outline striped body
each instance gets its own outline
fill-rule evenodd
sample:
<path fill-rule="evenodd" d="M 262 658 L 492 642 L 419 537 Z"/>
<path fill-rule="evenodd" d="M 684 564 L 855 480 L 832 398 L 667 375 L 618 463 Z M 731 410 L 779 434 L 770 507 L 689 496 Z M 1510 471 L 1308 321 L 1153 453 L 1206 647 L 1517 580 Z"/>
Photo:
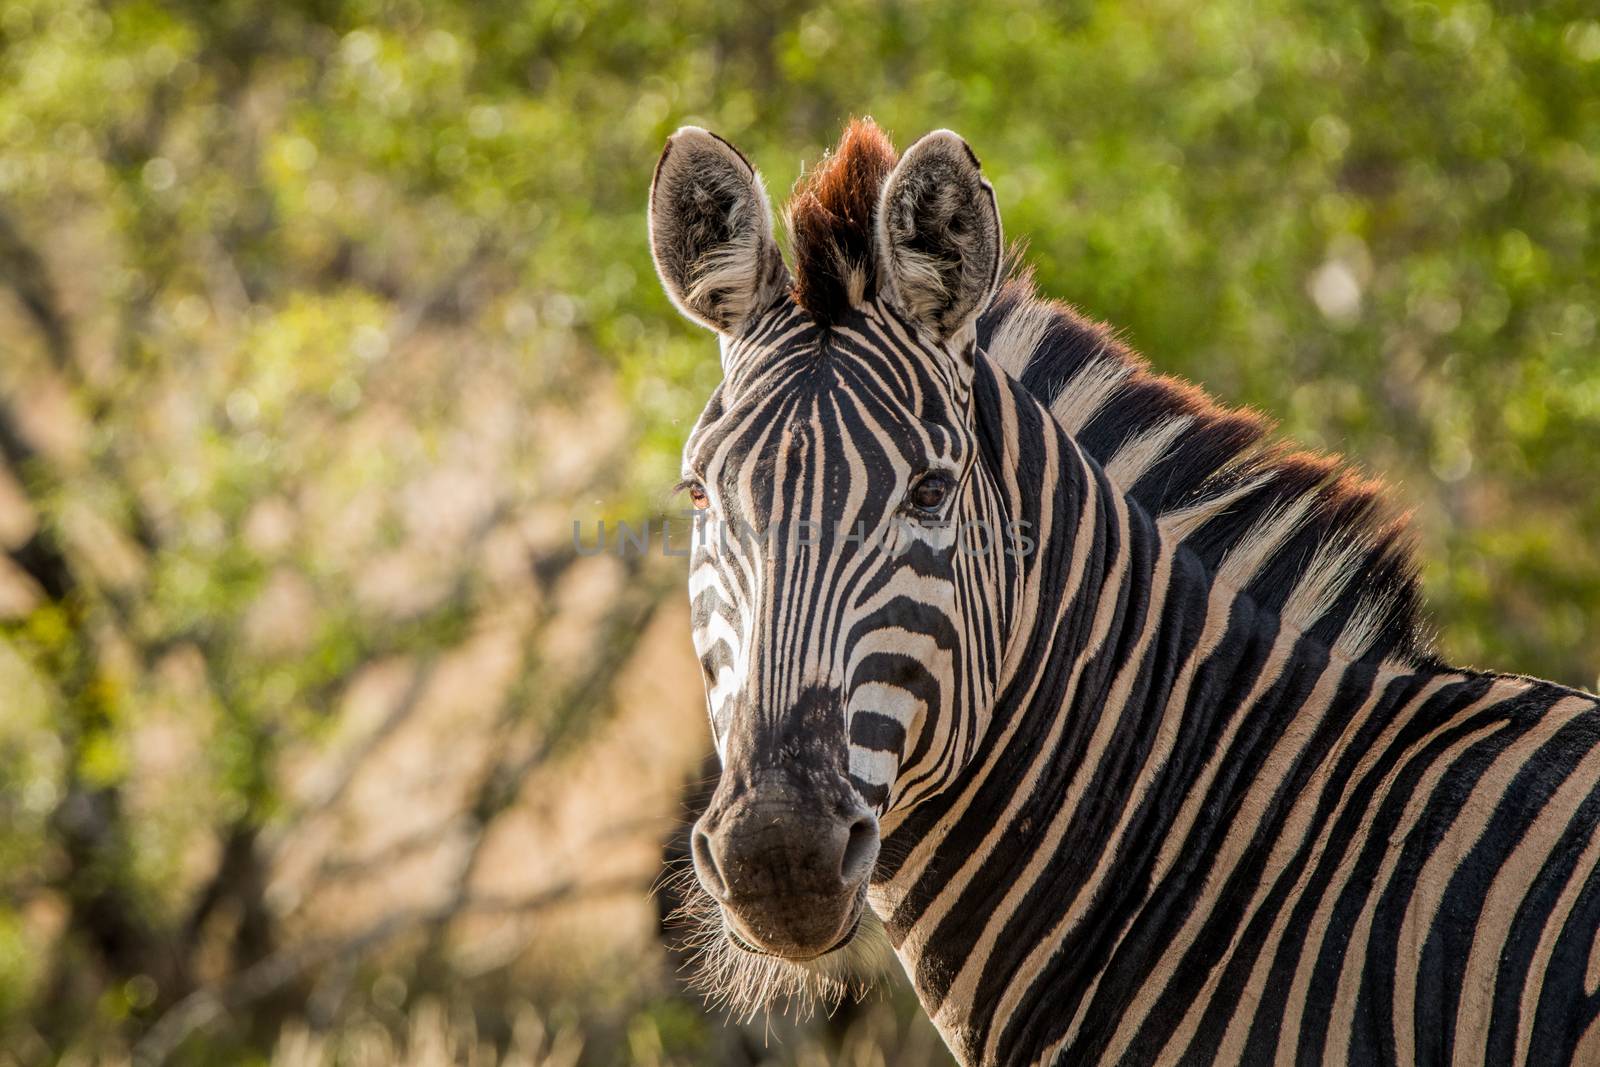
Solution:
<path fill-rule="evenodd" d="M 1384 517 L 1382 491 L 1331 460 L 1273 446 L 1260 416 L 1222 408 L 1190 386 L 1151 373 L 1105 329 L 1035 295 L 1025 276 L 1000 284 L 998 213 L 971 149 L 948 131 L 929 135 L 898 159 L 876 128 L 858 124 L 790 206 L 799 275 L 792 280 L 772 238 L 760 178 L 731 145 L 689 128 L 668 142 L 652 193 L 652 245 L 665 286 L 685 313 L 721 333 L 724 376 L 685 447 L 685 483 L 704 518 L 689 565 L 692 618 L 723 775 L 691 838 L 713 993 L 751 1011 L 782 994 L 839 993 L 835 966 L 870 905 L 947 1044 L 964 1064 L 1078 1063 L 1600 1063 L 1600 701 L 1541 680 L 1452 669 L 1428 652 L 1403 527 Z"/>
<path fill-rule="evenodd" d="M 1594 698 L 1543 682 L 1371 659 L 1353 661 L 1223 584 L 1106 474 L 1107 465 L 1076 446 L 1034 395 L 988 362 L 976 388 L 979 424 L 1008 428 L 986 453 L 1008 509 L 1051 531 L 1029 564 L 1007 675 L 983 753 L 935 799 L 883 823 L 884 855 L 871 895 L 928 1011 L 963 1062 L 1472 1063 L 1600 1062 L 1600 943 L 1600 711 Z M 1031 485 L 1012 472 L 1038 469 Z"/>

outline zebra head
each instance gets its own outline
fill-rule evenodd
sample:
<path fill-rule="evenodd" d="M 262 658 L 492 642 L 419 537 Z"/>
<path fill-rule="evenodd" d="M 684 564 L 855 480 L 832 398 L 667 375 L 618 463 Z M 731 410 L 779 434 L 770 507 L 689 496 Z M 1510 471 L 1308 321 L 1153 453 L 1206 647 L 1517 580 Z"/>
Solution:
<path fill-rule="evenodd" d="M 657 166 L 650 199 L 651 246 L 664 288 L 683 314 L 720 335 L 723 377 L 687 441 L 683 481 L 699 518 L 690 564 L 692 619 L 723 774 L 710 805 L 693 830 L 691 851 L 698 882 L 716 902 L 717 931 L 744 953 L 784 961 L 810 961 L 848 945 L 857 930 L 879 850 L 879 823 L 934 791 L 971 748 L 998 673 L 1000 619 L 992 605 L 1003 538 L 995 484 L 980 460 L 983 443 L 972 421 L 977 318 L 999 281 L 1002 237 L 993 193 L 967 143 L 946 130 L 927 135 L 899 158 L 875 125 L 854 123 L 837 150 L 801 187 L 787 211 L 796 267 L 792 276 L 773 236 L 769 204 L 759 174 L 731 144 L 690 126 L 670 138 Z"/>

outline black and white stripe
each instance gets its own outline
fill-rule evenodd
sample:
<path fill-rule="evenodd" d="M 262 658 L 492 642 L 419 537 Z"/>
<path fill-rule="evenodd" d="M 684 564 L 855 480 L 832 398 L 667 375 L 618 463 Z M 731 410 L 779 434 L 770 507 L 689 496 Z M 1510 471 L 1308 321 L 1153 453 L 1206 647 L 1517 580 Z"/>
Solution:
<path fill-rule="evenodd" d="M 1025 599 L 1010 641 L 1029 650 L 1004 680 L 985 749 L 940 796 L 883 824 L 885 850 L 872 895 L 933 1019 L 964 1062 L 1579 1062 L 1600 1050 L 1594 1020 L 1600 1008 L 1600 834 L 1600 712 L 1593 697 L 1529 679 L 1453 670 L 1422 652 L 1400 562 L 1374 550 L 1383 531 L 1339 530 L 1327 514 L 1362 511 L 1336 481 L 1266 506 L 1250 500 L 1283 475 L 1268 460 L 1209 497 L 1149 506 L 1109 473 L 1156 430 L 1112 431 L 1124 397 L 1100 384 L 1113 376 L 1088 359 L 1052 397 L 1035 394 L 995 365 L 1010 359 L 1035 381 L 1070 348 L 1102 352 L 1103 334 L 1060 311 L 1058 339 L 1026 354 L 1000 350 L 980 374 L 975 417 L 1016 429 L 994 480 L 1012 491 L 1003 503 L 1055 528 L 1027 567 L 1042 591 Z M 1065 408 L 1111 443 L 1096 455 L 1044 411 Z M 1018 485 L 1006 471 L 1038 469 L 1038 481 Z"/>
<path fill-rule="evenodd" d="M 875 808 L 914 802 L 938 785 L 976 741 L 975 710 L 993 702 L 1003 608 L 992 593 L 1005 579 L 991 553 L 957 549 L 957 539 L 986 516 L 995 530 L 999 500 L 986 485 L 974 488 L 972 512 L 929 521 L 908 515 L 900 504 L 915 477 L 929 470 L 948 471 L 958 486 L 971 480 L 977 457 L 971 439 L 945 429 L 963 421 L 972 398 L 949 358 L 931 359 L 907 324 L 886 306 L 864 306 L 825 330 L 804 316 L 779 307 L 757 329 L 725 346 L 726 376 L 686 448 L 686 477 L 705 487 L 712 505 L 697 531 L 690 576 L 695 642 L 707 678 L 711 718 L 720 749 L 739 705 L 772 714 L 795 705 L 807 688 L 843 694 L 850 780 Z"/>
<path fill-rule="evenodd" d="M 726 779 L 784 763 L 794 736 L 830 738 L 857 795 L 875 812 L 881 845 L 866 894 L 929 1014 L 963 1063 L 1600 1063 L 1600 702 L 1540 680 L 1451 668 L 1428 652 L 1404 530 L 1386 517 L 1381 491 L 1332 461 L 1270 444 L 1260 416 L 1221 408 L 1191 387 L 1151 373 L 1104 329 L 1036 296 L 1025 277 L 996 288 L 987 249 L 1000 232 L 973 157 L 946 136 L 897 163 L 876 129 L 856 127 L 798 201 L 799 259 L 839 267 L 731 300 L 748 317 L 722 324 L 725 377 L 686 447 L 686 475 L 705 490 L 708 514 L 754 529 L 815 527 L 815 543 L 697 544 L 690 578 L 695 630 Z M 956 488 L 939 517 L 907 513 L 913 489 L 930 471 L 948 471 Z M 1028 552 L 1006 537 L 963 551 L 958 530 L 1025 531 Z M 891 210 L 897 225 L 876 227 L 876 259 L 853 227 Z M 840 525 L 882 536 L 882 544 L 841 539 Z M 670 288 L 674 261 L 657 247 Z"/>

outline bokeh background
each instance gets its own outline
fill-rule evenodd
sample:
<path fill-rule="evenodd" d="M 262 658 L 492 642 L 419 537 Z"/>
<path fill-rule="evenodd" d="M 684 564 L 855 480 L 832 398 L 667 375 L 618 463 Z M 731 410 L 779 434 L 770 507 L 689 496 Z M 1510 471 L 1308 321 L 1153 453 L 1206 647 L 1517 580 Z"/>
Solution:
<path fill-rule="evenodd" d="M 943 1054 L 889 966 L 878 994 L 821 1022 L 728 1025 L 684 991 L 650 891 L 710 749 L 682 595 L 682 559 L 577 553 L 571 525 L 663 514 L 681 440 L 718 373 L 713 339 L 676 318 L 655 284 L 645 241 L 644 199 L 656 152 L 679 123 L 706 124 L 743 146 L 781 194 L 853 114 L 871 114 L 903 142 L 940 125 L 969 137 L 997 189 L 1009 235 L 1028 238 L 1042 287 L 1119 326 L 1159 367 L 1281 416 L 1286 433 L 1388 475 L 1415 521 L 1443 649 L 1453 660 L 1595 686 L 1600 659 L 1600 20 L 1591 2 L 1278 0 L 835 4 L 365 0 L 0 0 L 0 1064 L 929 1064 Z"/>

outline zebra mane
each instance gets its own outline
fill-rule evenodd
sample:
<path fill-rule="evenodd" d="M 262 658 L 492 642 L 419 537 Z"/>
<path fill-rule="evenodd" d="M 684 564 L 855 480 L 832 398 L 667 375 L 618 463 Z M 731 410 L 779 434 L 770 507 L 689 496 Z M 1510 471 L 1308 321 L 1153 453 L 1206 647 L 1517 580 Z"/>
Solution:
<path fill-rule="evenodd" d="M 1324 640 L 1336 654 L 1349 660 L 1419 662 L 1429 658 L 1417 575 L 1405 519 L 1390 509 L 1383 484 L 1360 477 L 1341 458 L 1298 451 L 1269 438 L 1274 425 L 1259 412 L 1224 407 L 1202 390 L 1180 379 L 1156 374 L 1105 325 L 1088 320 L 1065 304 L 1038 296 L 1029 271 L 1020 269 L 1005 282 L 978 322 L 979 341 L 993 360 L 1048 406 L 1058 421 L 1131 499 L 1138 502 L 1170 537 L 1194 550 L 1210 573 L 1278 616 L 1282 625 Z"/>
<path fill-rule="evenodd" d="M 887 136 L 870 117 L 850 121 L 836 149 L 824 158 L 809 175 L 802 175 L 785 209 L 785 222 L 791 238 L 795 269 L 791 293 L 796 302 L 823 323 L 833 321 L 850 308 L 875 295 L 879 276 L 875 239 L 879 195 L 899 156 Z"/>

